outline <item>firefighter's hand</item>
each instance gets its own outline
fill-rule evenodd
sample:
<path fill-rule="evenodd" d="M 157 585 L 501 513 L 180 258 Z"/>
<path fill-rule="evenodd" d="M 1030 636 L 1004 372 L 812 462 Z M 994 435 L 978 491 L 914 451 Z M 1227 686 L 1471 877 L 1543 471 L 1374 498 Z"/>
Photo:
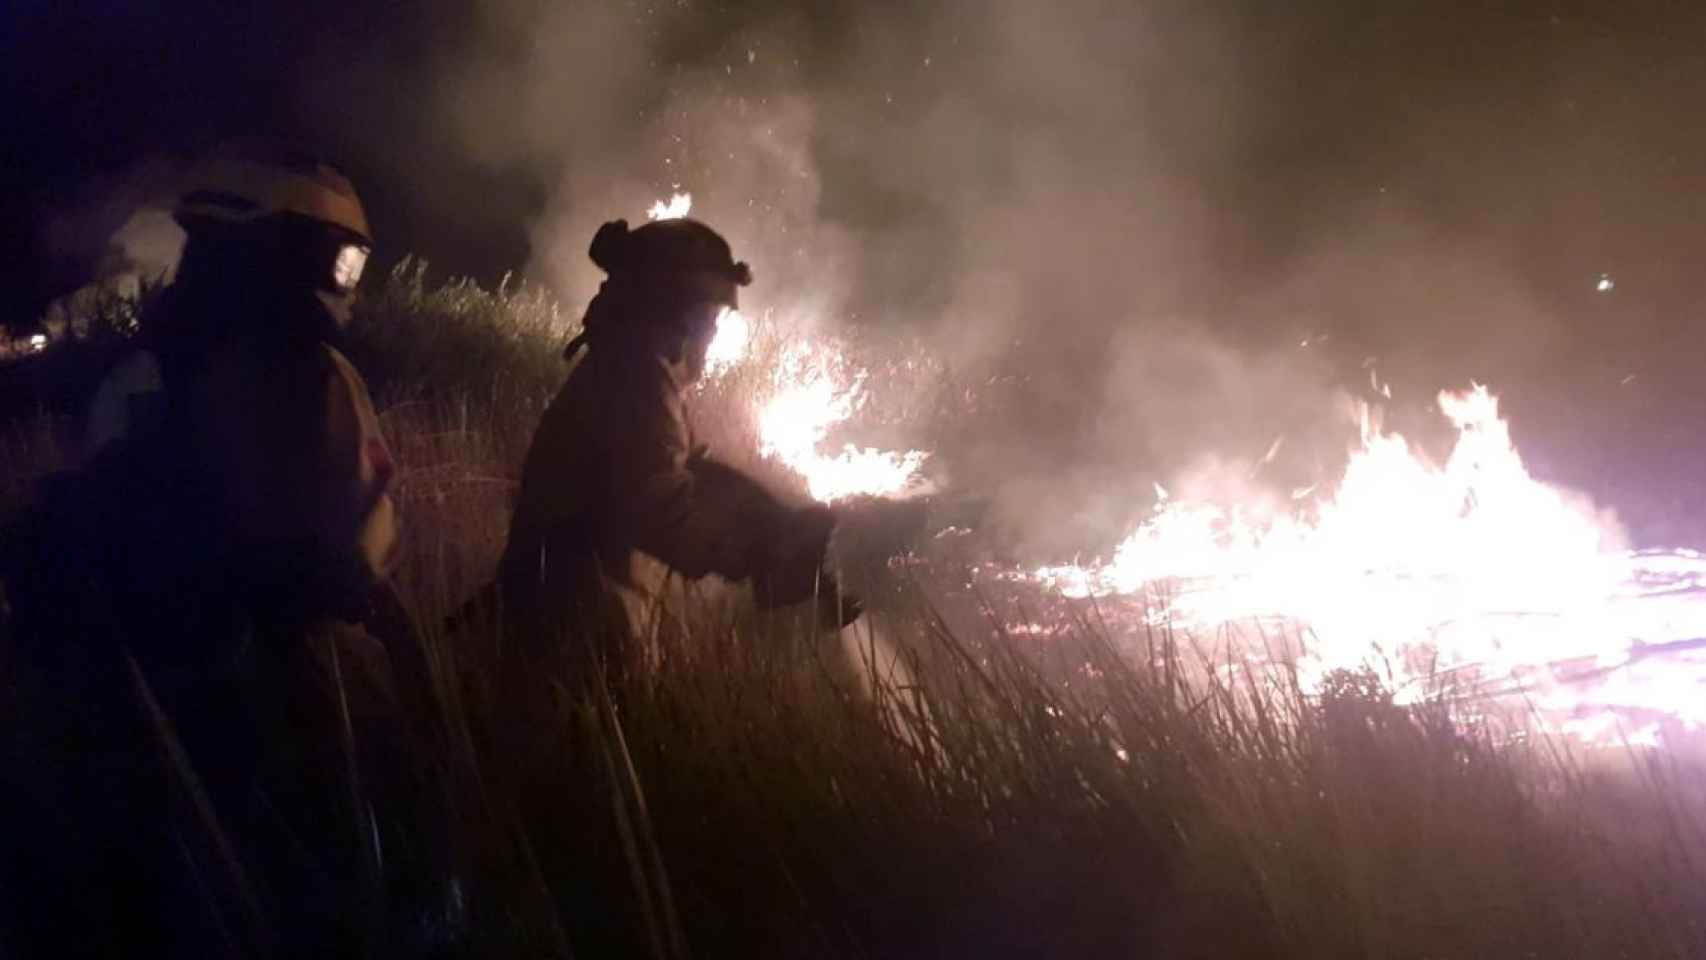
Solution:
<path fill-rule="evenodd" d="M 835 578 L 826 576 L 820 583 L 816 604 L 817 624 L 822 630 L 837 631 L 853 624 L 864 613 L 864 603 L 858 596 L 840 588 Z"/>
<path fill-rule="evenodd" d="M 836 517 L 828 508 L 814 505 L 793 512 L 763 547 L 763 556 L 755 565 L 753 580 L 755 595 L 761 608 L 775 608 L 804 602 L 819 594 L 821 581 L 834 579 L 826 567 L 830 541 L 835 529 Z"/>
<path fill-rule="evenodd" d="M 761 609 L 775 609 L 809 601 L 812 605 L 815 623 L 820 630 L 833 631 L 849 626 L 864 613 L 864 603 L 859 597 L 841 587 L 838 579 L 824 562 L 813 566 L 779 570 L 769 575 L 761 575 L 754 578 L 755 599 Z"/>
<path fill-rule="evenodd" d="M 859 497 L 837 505 L 835 512 L 838 522 L 835 528 L 835 542 L 838 555 L 848 562 L 857 563 L 881 562 L 911 550 L 923 536 L 929 519 L 929 506 L 923 500 L 900 500 L 872 497 Z"/>

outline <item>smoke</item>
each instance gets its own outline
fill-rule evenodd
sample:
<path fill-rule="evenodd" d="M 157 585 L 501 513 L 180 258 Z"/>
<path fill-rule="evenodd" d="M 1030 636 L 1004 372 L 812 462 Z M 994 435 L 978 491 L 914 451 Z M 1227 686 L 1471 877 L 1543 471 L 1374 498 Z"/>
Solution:
<path fill-rule="evenodd" d="M 645 13 L 606 4 L 488 4 L 467 46 L 435 85 L 444 117 L 462 149 L 481 164 L 548 183 L 548 199 L 533 228 L 536 268 L 571 294 L 585 293 L 584 244 L 600 220 L 624 213 L 632 217 L 676 185 L 694 192 L 697 212 L 729 233 L 781 301 L 805 293 L 838 315 L 915 322 L 924 315 L 961 330 L 962 347 L 1001 345 L 1004 333 L 1041 308 L 1069 318 L 1162 301 L 1202 243 L 1198 202 L 1166 168 L 1170 158 L 1213 151 L 1214 129 L 1156 131 L 1167 116 L 1220 112 L 1221 91 L 1181 87 L 1216 72 L 1194 47 L 1141 22 L 1099 26 L 1090 11 L 1043 13 L 1026 4 L 944 4 L 927 12 L 835 4 L 751 18 L 686 5 Z"/>
<path fill-rule="evenodd" d="M 1110 539 L 1149 509 L 1155 484 L 1200 483 L 1211 472 L 1277 492 L 1331 478 L 1356 434 L 1343 412 L 1352 397 L 1380 402 L 1424 432 L 1438 423 L 1428 408 L 1437 389 L 1495 377 L 1505 356 L 1532 356 L 1558 339 L 1555 321 L 1499 260 L 1464 242 L 1465 232 L 1437 234 L 1411 197 L 1358 170 L 1342 195 L 1308 195 L 1345 171 L 1296 162 L 1297 136 L 1347 140 L 1268 81 L 1312 77 L 1302 42 L 1260 17 L 1207 5 L 993 2 L 904 5 L 823 2 L 779 10 L 511 2 L 484 5 L 479 23 L 444 71 L 437 104 L 460 146 L 478 165 L 541 184 L 545 200 L 530 226 L 533 274 L 582 302 L 599 279 L 583 251 L 598 223 L 621 215 L 636 221 L 654 200 L 679 188 L 694 193 L 694 213 L 724 232 L 758 276 L 744 303 L 792 327 L 906 331 L 922 340 L 1002 412 L 948 436 L 920 437 L 964 488 L 973 476 L 1015 545 L 1052 552 Z M 1295 128 L 1273 113 L 1276 105 L 1295 111 Z M 1353 111 L 1380 95 L 1358 91 Z M 1430 325 L 1452 335 L 1415 337 Z"/>
<path fill-rule="evenodd" d="M 1025 417 L 956 445 L 957 474 L 1003 479 L 1002 501 L 1068 500 L 1093 487 L 1115 497 L 1148 490 L 1132 463 L 1171 453 L 1172 439 L 1229 411 L 1220 391 L 1239 381 L 1240 346 L 1216 342 L 1213 381 L 1144 369 L 1135 356 L 1162 344 L 1145 329 L 1157 319 L 1196 312 L 1213 279 L 1217 225 L 1202 164 L 1236 149 L 1239 124 L 1233 49 L 1219 25 L 1203 15 L 1082 2 L 1051 9 L 1018 1 L 910 6 L 828 3 L 748 15 L 684 5 L 650 11 L 605 4 L 516 3 L 485 4 L 479 24 L 436 86 L 446 126 L 475 163 L 545 184 L 546 199 L 531 226 L 532 272 L 575 302 L 590 296 L 598 278 L 584 251 L 599 222 L 620 216 L 635 220 L 657 198 L 681 188 L 694 193 L 694 214 L 722 230 L 758 276 L 744 298 L 750 311 L 791 326 L 907 331 L 969 377 L 1016 362 Z M 1087 425 L 1064 449 L 1056 441 L 1061 416 Z M 1099 528 L 1111 510 L 1089 510 L 1087 522 Z M 1152 415 L 1158 397 L 1179 421 Z"/>
<path fill-rule="evenodd" d="M 688 5 L 643 14 L 599 5 L 490 5 L 473 55 L 442 84 L 449 114 L 471 153 L 491 165 L 523 169 L 551 183 L 549 202 L 533 228 L 536 268 L 574 294 L 586 291 L 585 241 L 602 218 L 637 212 L 677 186 L 693 191 L 696 213 L 730 234 L 778 306 L 804 300 L 834 319 L 938 328 L 957 353 L 976 356 L 1005 349 L 1012 334 L 1035 327 L 1039 318 L 1103 329 L 1109 314 L 1173 304 L 1206 258 L 1201 192 L 1182 168 L 1227 146 L 1221 119 L 1230 108 L 1230 58 L 1200 26 L 1189 36 L 1149 15 L 1086 2 L 1051 11 L 1007 0 L 994 4 L 959 2 L 920 8 L 821 2 L 750 18 Z"/>
<path fill-rule="evenodd" d="M 56 39 L 19 50 L 12 142 L 25 187 L 7 202 L 28 241 L 9 235 L 5 320 L 31 317 L 50 297 L 86 282 L 151 175 L 124 168 L 141 156 L 194 157 L 225 136 L 259 134 L 309 143 L 350 169 L 377 229 L 376 272 L 406 252 L 489 282 L 515 268 L 578 304 L 598 281 L 584 250 L 597 226 L 681 189 L 756 269 L 747 312 L 793 326 L 919 337 L 990 415 L 886 444 L 933 448 L 962 493 L 993 496 L 1016 541 L 1046 549 L 1108 537 L 1150 505 L 1153 485 L 1200 479 L 1202 463 L 1281 492 L 1333 468 L 1354 436 L 1341 412 L 1347 397 L 1381 404 L 1389 426 L 1428 441 L 1436 392 L 1483 381 L 1499 393 L 1536 476 L 1608 497 L 1664 543 L 1706 526 L 1706 457 L 1693 452 L 1706 397 L 1692 344 L 1703 281 L 1693 255 L 1706 240 L 1706 131 L 1690 112 L 1706 90 L 1706 67 L 1694 47 L 1706 8 L 1568 10 L 1487 5 L 1442 16 L 1431 6 L 1262 5 L 1230 1 L 743 0 L 739 3 L 498 0 L 476 4 L 318 4 L 267 17 L 196 1 L 91 21 L 70 5 L 37 5 L 34 35 Z M 196 56 L 160 56 L 191 36 Z"/>
<path fill-rule="evenodd" d="M 1693 62 L 1685 43 L 1643 34 L 1625 50 L 1597 43 L 1599 25 L 1551 15 L 1394 10 L 1375 16 L 1230 3 L 993 0 L 619 3 L 495 0 L 470 7 L 429 4 L 411 18 L 349 7 L 318 22 L 271 117 L 347 162 L 374 214 L 382 260 L 411 249 L 481 276 L 519 267 L 575 305 L 589 298 L 599 278 L 584 252 L 598 224 L 621 216 L 637 222 L 657 198 L 690 190 L 695 214 L 724 232 L 758 276 L 742 305 L 783 325 L 919 337 L 988 413 L 895 445 L 934 448 L 961 493 L 991 496 L 1015 543 L 1051 551 L 1113 537 L 1151 505 L 1154 485 L 1202 481 L 1205 466 L 1282 494 L 1333 473 L 1356 434 L 1343 414 L 1347 398 L 1378 402 L 1406 436 L 1437 429 L 1433 395 L 1480 379 L 1506 397 L 1519 431 L 1568 443 L 1572 419 L 1554 414 L 1588 387 L 1603 406 L 1661 383 L 1651 359 L 1683 355 L 1619 331 L 1652 325 L 1661 280 L 1674 304 L 1690 270 L 1647 268 L 1655 245 L 1684 250 L 1698 217 L 1694 168 L 1662 159 L 1699 154 L 1685 110 L 1694 86 L 1666 89 L 1664 71 L 1629 72 L 1632 65 Z M 1619 277 L 1612 297 L 1593 290 L 1605 270 Z"/>

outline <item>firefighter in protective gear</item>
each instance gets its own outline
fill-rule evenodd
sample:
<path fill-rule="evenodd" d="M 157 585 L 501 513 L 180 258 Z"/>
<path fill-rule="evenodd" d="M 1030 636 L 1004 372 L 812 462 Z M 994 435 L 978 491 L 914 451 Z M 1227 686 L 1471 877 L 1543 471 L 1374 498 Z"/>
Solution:
<path fill-rule="evenodd" d="M 288 849 L 269 838 L 279 822 L 331 823 L 330 788 L 308 795 L 303 776 L 283 776 L 289 801 L 268 816 L 256 812 L 257 783 L 296 734 L 337 714 L 327 701 L 316 657 L 339 623 L 365 623 L 388 650 L 397 694 L 414 710 L 424 659 L 386 577 L 397 554 L 398 531 L 390 491 L 394 470 L 367 388 L 336 343 L 373 239 L 362 205 L 346 176 L 317 159 L 265 146 L 242 146 L 218 153 L 174 210 L 188 237 L 175 280 L 146 310 L 136 349 L 113 368 L 91 402 L 83 465 L 44 493 L 18 541 L 30 555 L 4 571 L 14 630 L 39 656 L 49 685 L 95 691 L 72 711 L 80 724 L 105 701 L 112 719 L 91 728 L 88 778 L 115 764 L 129 768 L 122 785 L 77 788 L 83 820 L 112 822 L 114 835 L 167 836 L 151 801 L 167 793 L 135 786 L 158 775 L 149 743 L 131 741 L 157 721 L 178 739 L 215 815 L 247 853 Z M 293 926 L 312 940 L 315 922 L 342 923 L 341 891 L 312 883 L 311 872 L 295 867 L 270 875 L 280 913 L 318 919 Z M 188 908 L 183 901 L 148 906 L 146 874 L 171 860 L 138 838 L 132 878 L 145 893 L 127 892 L 139 926 L 168 922 Z M 155 896 L 181 900 L 168 878 Z"/>
<path fill-rule="evenodd" d="M 94 395 L 86 425 L 87 474 L 121 463 L 176 461 L 163 465 L 177 494 L 184 565 L 215 576 L 206 583 L 268 621 L 360 620 L 395 558 L 399 532 L 389 491 L 394 467 L 364 381 L 335 344 L 349 313 L 373 237 L 351 182 L 333 167 L 310 157 L 262 147 L 235 147 L 216 156 L 174 210 L 188 237 L 176 280 L 154 307 L 138 349 L 117 364 Z"/>
<path fill-rule="evenodd" d="M 751 282 L 750 268 L 733 260 L 728 243 L 710 227 L 690 219 L 662 220 L 631 230 L 623 220 L 604 224 L 591 243 L 590 258 L 608 274 L 565 354 L 574 364 L 564 386 L 545 412 L 526 459 L 498 583 L 504 618 L 552 649 L 573 631 L 616 670 L 643 629 L 635 617 L 648 599 L 635 569 L 643 553 L 690 579 L 714 573 L 735 581 L 751 578 L 762 604 L 781 605 L 817 598 L 821 617 L 838 627 L 858 616 L 857 603 L 841 595 L 823 566 L 835 520 L 824 507 L 790 508 L 735 469 L 707 457 L 694 441 L 687 417 L 685 391 L 701 375 L 720 312 L 738 307 L 737 290 Z"/>

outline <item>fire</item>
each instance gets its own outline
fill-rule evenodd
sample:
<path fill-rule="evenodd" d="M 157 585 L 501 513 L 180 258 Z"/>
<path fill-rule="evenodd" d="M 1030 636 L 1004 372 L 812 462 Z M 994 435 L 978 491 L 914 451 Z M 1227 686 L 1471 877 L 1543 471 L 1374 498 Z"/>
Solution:
<path fill-rule="evenodd" d="M 1307 691 L 1333 669 L 1369 666 L 1391 677 L 1403 698 L 1415 699 L 1438 690 L 1440 679 L 1470 671 L 1483 685 L 1539 691 L 1538 704 L 1563 720 L 1558 729 L 1585 739 L 1611 737 L 1619 728 L 1610 709 L 1637 706 L 1667 715 L 1690 728 L 1706 721 L 1701 679 L 1663 681 L 1654 670 L 1633 669 L 1642 645 L 1702 635 L 1706 613 L 1687 603 L 1657 601 L 1706 577 L 1698 555 L 1676 552 L 1655 557 L 1624 552 L 1619 529 L 1580 499 L 1534 480 L 1523 464 L 1491 392 L 1479 385 L 1468 391 L 1440 393 L 1438 407 L 1460 434 L 1444 465 L 1432 465 L 1400 436 L 1373 429 L 1365 413 L 1363 438 L 1332 493 L 1287 511 L 1264 505 L 1173 501 L 1163 496 L 1152 517 L 1121 542 L 1108 562 L 1038 569 L 1032 576 L 1070 596 L 1136 595 L 1157 584 L 1168 584 L 1172 595 L 1152 599 L 1149 616 L 1195 634 L 1267 623 L 1299 627 L 1304 649 L 1296 667 Z"/>
<path fill-rule="evenodd" d="M 755 397 L 754 418 L 758 428 L 760 453 L 782 463 L 804 479 L 812 497 L 826 503 L 855 496 L 906 496 L 928 491 L 919 473 L 928 454 L 919 450 L 887 451 L 847 444 L 834 454 L 819 451 L 832 429 L 848 420 L 864 404 L 866 372 L 848 361 L 842 348 L 831 339 L 798 337 L 773 357 L 766 390 Z M 751 321 L 736 309 L 726 309 L 718 315 L 716 332 L 706 356 L 706 376 L 715 377 L 750 359 L 753 336 Z M 651 221 L 687 217 L 693 201 L 689 193 L 674 193 L 668 201 L 656 201 L 647 212 Z"/>
<path fill-rule="evenodd" d="M 731 368 L 747 357 L 751 336 L 751 326 L 749 320 L 736 309 L 726 308 L 717 316 L 715 333 L 707 351 L 705 371 L 708 376 L 715 376 Z"/>
<path fill-rule="evenodd" d="M 688 193 L 677 192 L 672 195 L 668 201 L 659 200 L 650 207 L 647 212 L 648 219 L 652 221 L 686 218 L 689 214 L 692 206 L 692 195 Z"/>
<path fill-rule="evenodd" d="M 750 323 L 744 315 L 731 308 L 726 308 L 717 316 L 717 330 L 706 356 L 706 373 L 713 376 L 732 367 L 746 357 L 751 333 Z M 690 193 L 676 192 L 667 200 L 656 201 L 647 211 L 648 221 L 680 219 L 690 215 L 693 201 Z"/>
<path fill-rule="evenodd" d="M 761 454 L 777 459 L 806 480 L 811 496 L 827 503 L 857 495 L 892 496 L 923 493 L 925 487 L 919 474 L 927 455 L 921 451 L 892 452 L 846 444 L 834 455 L 819 452 L 831 429 L 850 418 L 864 401 L 865 370 L 851 369 L 841 352 L 828 342 L 799 341 L 783 349 L 771 374 L 773 393 L 762 403 L 757 416 Z"/>
<path fill-rule="evenodd" d="M 1657 744 L 1664 729 L 1706 727 L 1706 639 L 1706 556 L 1687 550 L 1628 553 L 1617 525 L 1581 497 L 1536 481 L 1524 465 L 1492 393 L 1480 386 L 1438 395 L 1438 409 L 1459 433 L 1449 457 L 1435 464 L 1363 411 L 1361 437 L 1336 484 L 1241 502 L 1215 502 L 1160 495 L 1154 513 L 1100 562 L 1006 571 L 999 576 L 1046 585 L 1068 598 L 1113 597 L 1142 611 L 1136 627 L 1163 623 L 1197 637 L 1246 642 L 1242 654 L 1253 665 L 1277 659 L 1291 664 L 1306 692 L 1318 691 L 1331 670 L 1374 667 L 1407 702 L 1435 695 L 1523 695 L 1549 729 L 1591 743 Z M 868 374 L 834 338 L 802 335 L 759 343 L 749 318 L 730 309 L 721 314 L 706 366 L 713 379 L 739 366 L 761 365 L 749 400 L 760 452 L 801 475 L 813 497 L 827 503 L 858 495 L 905 496 L 926 492 L 924 450 L 882 450 L 846 443 L 826 451 L 830 434 L 858 414 L 867 397 Z M 682 192 L 650 208 L 653 220 L 688 215 L 692 197 Z M 1295 639 L 1293 650 L 1269 652 L 1266 642 L 1275 627 Z"/>

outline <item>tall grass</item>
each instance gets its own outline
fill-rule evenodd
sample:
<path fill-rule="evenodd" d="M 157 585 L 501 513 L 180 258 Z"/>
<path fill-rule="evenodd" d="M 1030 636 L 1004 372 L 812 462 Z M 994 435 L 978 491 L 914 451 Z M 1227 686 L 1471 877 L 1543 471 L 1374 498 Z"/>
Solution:
<path fill-rule="evenodd" d="M 1114 638 L 1091 606 L 1068 610 L 1069 626 L 1046 637 L 1013 636 L 991 611 L 1041 600 L 979 594 L 945 555 L 918 577 L 880 567 L 849 571 L 873 611 L 843 636 L 821 636 L 787 616 L 761 616 L 727 590 L 676 590 L 676 618 L 637 654 L 619 691 L 563 658 L 509 671 L 494 626 L 445 631 L 443 616 L 489 576 L 505 529 L 511 485 L 533 423 L 560 379 L 566 323 L 546 297 L 521 287 L 430 286 L 409 266 L 366 302 L 351 347 L 372 382 L 401 465 L 399 494 L 410 530 L 401 582 L 433 664 L 431 717 L 404 713 L 381 650 L 358 635 L 322 638 L 305 650 L 308 696 L 247 673 L 279 706 L 258 749 L 279 757 L 268 799 L 316 795 L 323 813 L 290 841 L 339 897 L 310 916 L 334 942 L 368 955 L 517 956 L 1706 957 L 1706 793 L 1694 769 L 1663 753 L 1577 758 L 1544 741 L 1494 740 L 1439 707 L 1400 708 L 1371 677 L 1342 675 L 1323 698 L 1306 697 L 1281 673 L 1254 684 L 1203 668 L 1197 643 L 1159 629 L 1137 638 Z M 210 922 L 234 954 L 305 941 L 268 915 L 271 858 L 236 839 L 223 861 L 215 811 L 198 812 L 194 757 L 168 749 L 167 781 L 181 798 L 170 832 L 199 881 L 176 908 Z M 68 707 L 22 693 L 9 699 L 8 783 L 50 799 L 49 771 L 73 763 L 42 740 Z M 15 824 L 73 861 L 84 827 L 17 802 Z M 138 713 L 139 741 L 171 746 L 171 718 L 167 709 Z M 94 868 L 58 883 L 95 902 L 107 880 Z M 738 436 L 737 402 L 720 429 Z"/>

